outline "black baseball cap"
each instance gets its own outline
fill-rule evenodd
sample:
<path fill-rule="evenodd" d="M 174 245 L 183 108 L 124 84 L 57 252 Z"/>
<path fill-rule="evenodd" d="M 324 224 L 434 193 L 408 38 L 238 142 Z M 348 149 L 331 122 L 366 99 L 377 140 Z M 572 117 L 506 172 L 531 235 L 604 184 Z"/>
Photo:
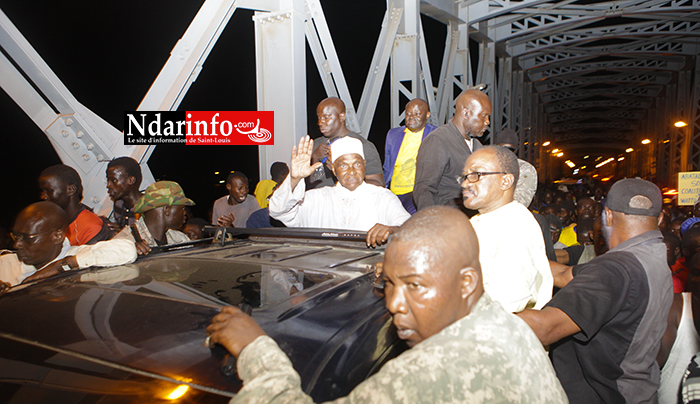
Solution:
<path fill-rule="evenodd" d="M 648 181 L 638 178 L 628 178 L 616 182 L 611 188 L 607 196 L 605 206 L 611 210 L 614 211 L 632 215 L 649 216 L 658 217 L 662 209 L 662 197 L 661 192 L 656 185 Z M 642 196 L 648 198 L 652 203 L 651 207 L 647 208 L 631 207 L 632 199 L 637 196 Z"/>

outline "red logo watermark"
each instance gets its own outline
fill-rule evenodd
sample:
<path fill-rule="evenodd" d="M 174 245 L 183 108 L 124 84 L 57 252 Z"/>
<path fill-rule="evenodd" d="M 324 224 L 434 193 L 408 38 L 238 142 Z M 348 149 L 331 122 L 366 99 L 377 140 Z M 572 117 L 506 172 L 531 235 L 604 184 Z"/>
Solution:
<path fill-rule="evenodd" d="M 125 113 L 124 144 L 180 144 L 185 143 L 189 145 L 274 145 L 274 111 L 135 111 Z"/>
<path fill-rule="evenodd" d="M 186 119 L 188 130 L 186 138 L 188 145 L 274 145 L 274 111 L 186 111 Z"/>

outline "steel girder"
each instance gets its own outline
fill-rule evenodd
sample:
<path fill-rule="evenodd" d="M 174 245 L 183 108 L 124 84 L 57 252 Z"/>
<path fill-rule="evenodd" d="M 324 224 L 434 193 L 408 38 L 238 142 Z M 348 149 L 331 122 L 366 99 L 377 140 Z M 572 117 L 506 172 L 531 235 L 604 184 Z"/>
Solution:
<path fill-rule="evenodd" d="M 138 108 L 143 109 L 176 109 L 190 85 L 194 82 L 219 34 L 237 8 L 255 9 L 258 106 L 279 111 L 276 116 L 279 145 L 260 153 L 260 178 L 267 178 L 269 162 L 288 156 L 289 143 L 306 133 L 304 59 L 304 35 L 309 45 L 328 95 L 338 96 L 346 102 L 348 127 L 367 137 L 386 70 L 391 69 L 392 126 L 400 123 L 405 99 L 426 97 L 433 113 L 434 123 L 442 124 L 451 118 L 457 93 L 476 84 L 486 84 L 493 106 L 491 133 L 510 127 L 519 132 L 521 157 L 547 166 L 540 144 L 546 140 L 560 141 L 574 149 L 598 136 L 636 141 L 646 133 L 660 133 L 653 151 L 660 164 L 645 164 L 641 158 L 632 156 L 636 173 L 670 173 L 684 165 L 697 168 L 700 158 L 700 125 L 698 121 L 699 78 L 696 59 L 700 48 L 700 0 L 557 1 L 545 0 L 504 1 L 494 0 L 388 0 L 386 14 L 359 104 L 355 110 L 319 0 L 207 0 L 181 40 L 176 44 L 165 66 Z M 53 106 L 70 105 L 65 110 L 42 104 L 25 83 L 24 87 L 5 79 L 3 85 L 53 141 L 62 159 L 95 177 L 86 181 L 102 187 L 98 156 L 135 155 L 144 165 L 153 148 L 123 151 L 115 144 L 121 135 L 63 92 L 66 102 L 50 99 Z M 446 23 L 447 34 L 438 83 L 431 77 L 420 13 Z M 692 124 L 685 132 L 688 141 L 680 141 L 678 131 L 667 127 L 677 111 L 682 111 Z M 275 93 L 265 83 L 283 78 L 288 83 Z M 8 61 L 4 61 L 5 78 L 20 77 Z M 7 35 L 2 47 L 11 49 L 18 40 Z M 69 128 L 61 114 L 75 116 Z M 477 55 L 470 55 L 470 41 L 476 42 Z M 45 70 L 34 81 L 48 81 Z M 46 129 L 54 120 L 57 129 Z M 57 130 L 57 137 L 48 134 Z"/>
<path fill-rule="evenodd" d="M 656 111 L 655 100 L 661 97 L 674 101 L 675 112 L 695 105 L 696 96 L 669 97 L 669 92 L 684 91 L 694 87 L 696 81 L 688 76 L 689 66 L 693 67 L 700 48 L 700 2 L 696 0 L 686 1 L 635 1 L 608 2 L 496 1 L 461 2 L 460 8 L 489 10 L 468 23 L 472 32 L 481 32 L 502 51 L 501 60 L 512 57 L 513 63 L 511 72 L 498 72 L 516 77 L 521 69 L 526 73 L 523 82 L 532 82 L 546 120 L 539 115 L 530 121 L 548 121 L 545 128 L 533 132 L 551 134 L 551 140 L 564 143 L 573 149 L 575 144 L 592 140 L 602 132 L 605 138 L 618 138 L 633 142 L 656 133 L 679 132 L 668 127 L 671 118 L 666 111 Z M 669 155 L 669 170 L 674 171 L 684 163 L 693 165 L 694 148 L 699 131 L 692 127 L 687 142 L 673 141 L 674 149 L 667 153 L 671 143 L 660 139 L 657 147 L 647 147 L 646 155 L 655 153 L 661 161 Z M 634 158 L 638 165 L 636 172 L 652 175 L 659 171 L 659 165 Z M 499 104 L 499 110 L 508 111 L 508 106 Z M 682 153 L 689 153 L 687 160 L 681 161 Z M 667 114 L 663 120 L 657 117 L 662 113 Z M 678 87 L 680 80 L 684 82 L 682 90 Z"/>
<path fill-rule="evenodd" d="M 696 57 L 693 74 L 689 116 L 690 120 L 688 123 L 690 135 L 688 152 L 689 156 L 689 162 L 691 170 L 696 171 L 700 170 L 700 136 L 696 135 L 700 133 L 700 58 Z"/>
<path fill-rule="evenodd" d="M 153 176 L 145 163 L 150 153 L 149 148 L 144 146 L 125 146 L 122 142 L 122 133 L 80 103 L 65 86 L 4 13 L 0 10 L 0 45 L 11 61 L 0 52 L 0 85 L 47 136 L 62 162 L 75 168 L 82 180 L 84 201 L 95 208 L 98 213 L 106 215 L 112 210 L 106 190 L 105 172 L 107 163 L 114 157 L 123 156 L 131 156 L 142 164 L 143 182 L 147 184 L 153 182 Z"/>
<path fill-rule="evenodd" d="M 275 111 L 275 145 L 270 147 L 258 147 L 260 178 L 267 178 L 270 166 L 277 161 L 289 161 L 292 149 L 307 130 L 306 107 L 306 70 L 305 59 L 297 56 L 305 53 L 305 8 L 303 0 L 294 0 L 285 4 L 286 8 L 271 12 L 256 12 L 254 17 L 256 49 L 256 86 L 258 111 Z"/>

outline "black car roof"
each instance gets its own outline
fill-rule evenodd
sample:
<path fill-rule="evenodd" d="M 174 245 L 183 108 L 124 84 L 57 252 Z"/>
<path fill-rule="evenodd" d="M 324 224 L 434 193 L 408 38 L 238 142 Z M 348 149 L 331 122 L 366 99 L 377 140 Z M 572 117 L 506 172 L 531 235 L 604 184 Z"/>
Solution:
<path fill-rule="evenodd" d="M 238 379 L 223 376 L 218 365 L 224 350 L 213 351 L 203 345 L 206 327 L 223 305 L 245 302 L 254 307 L 253 317 L 274 337 L 291 339 L 302 338 L 299 334 L 309 330 L 308 319 L 287 324 L 287 320 L 323 305 L 344 305 L 343 300 L 332 301 L 360 284 L 353 279 L 363 279 L 360 283 L 372 282 L 364 274 L 382 259 L 382 251 L 369 249 L 352 237 L 348 239 L 334 235 L 315 239 L 288 232 L 273 231 L 269 234 L 245 235 L 228 242 L 194 246 L 140 259 L 132 264 L 117 267 L 76 271 L 31 285 L 17 287 L 0 297 L 0 337 L 101 363 L 108 363 L 199 387 L 210 391 L 235 392 L 239 387 Z M 369 299 L 365 302 L 349 307 L 318 310 L 322 317 L 334 312 L 350 319 L 366 305 L 375 305 L 380 298 Z M 320 319 L 315 327 L 316 339 L 321 341 L 332 336 L 339 325 L 338 320 Z"/>

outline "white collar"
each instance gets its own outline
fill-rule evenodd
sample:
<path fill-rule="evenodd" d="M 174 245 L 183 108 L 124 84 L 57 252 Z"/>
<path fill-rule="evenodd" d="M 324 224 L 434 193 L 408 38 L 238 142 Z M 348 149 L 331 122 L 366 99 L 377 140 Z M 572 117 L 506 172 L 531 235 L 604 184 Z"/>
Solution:
<path fill-rule="evenodd" d="M 341 185 L 339 181 L 335 183 L 336 192 L 338 193 L 342 196 L 349 197 L 356 197 L 364 193 L 364 189 L 365 190 L 367 185 L 364 181 L 353 191 L 348 190 L 348 189 Z"/>

